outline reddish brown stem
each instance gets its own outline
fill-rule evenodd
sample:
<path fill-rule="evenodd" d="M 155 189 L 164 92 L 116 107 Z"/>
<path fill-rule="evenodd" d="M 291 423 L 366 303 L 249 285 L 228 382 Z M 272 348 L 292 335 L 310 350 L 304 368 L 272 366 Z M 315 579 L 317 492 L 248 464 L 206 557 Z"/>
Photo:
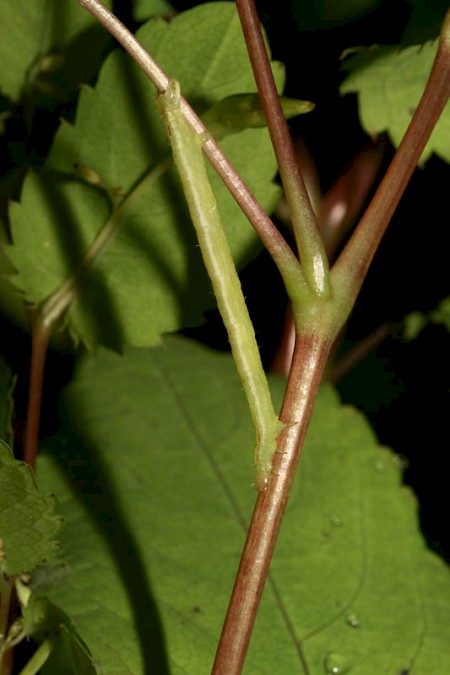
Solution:
<path fill-rule="evenodd" d="M 10 615 L 11 615 L 11 608 L 13 593 L 10 581 L 0 575 L 0 641 L 4 641 L 7 634 Z M 9 649 L 4 651 L 0 649 L 0 673 L 3 675 L 11 675 L 13 663 L 13 650 Z"/>
<path fill-rule="evenodd" d="M 228 609 L 212 673 L 216 675 L 237 675 L 241 673 L 276 542 L 317 393 L 331 344 L 313 334 L 298 337 L 280 419 L 287 425 L 279 438 L 279 449 L 274 458 L 273 476 L 267 490 L 259 495 L 256 504 Z"/>
<path fill-rule="evenodd" d="M 3 661 L 0 665 L 3 670 L 0 671 L 2 675 L 13 675 L 14 655 L 14 649 L 10 648 L 4 652 L 3 657 Z"/>
<path fill-rule="evenodd" d="M 35 468 L 38 444 L 40 418 L 44 369 L 49 340 L 51 333 L 51 327 L 43 321 L 40 317 L 36 317 L 33 323 L 32 334 L 32 346 L 28 403 L 24 450 L 23 458 L 26 463 Z"/>
<path fill-rule="evenodd" d="M 305 186 L 288 126 L 283 113 L 255 6 L 253 0 L 236 0 L 237 7 L 250 59 L 275 153 L 286 198 L 288 204 L 300 259 L 304 271 L 311 288 L 319 295 L 327 294 L 328 286 L 328 269 L 327 258 L 318 228 L 316 218 Z"/>

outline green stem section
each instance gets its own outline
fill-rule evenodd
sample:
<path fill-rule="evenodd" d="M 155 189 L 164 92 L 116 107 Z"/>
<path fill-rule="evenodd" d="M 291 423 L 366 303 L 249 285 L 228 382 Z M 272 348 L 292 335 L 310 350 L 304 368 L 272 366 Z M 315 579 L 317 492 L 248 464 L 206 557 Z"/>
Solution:
<path fill-rule="evenodd" d="M 243 384 L 256 432 L 256 486 L 263 491 L 270 482 L 272 459 L 276 449 L 276 439 L 282 427 L 274 411 L 267 379 L 263 369 L 252 323 L 250 319 L 235 266 L 223 228 L 217 205 L 206 171 L 201 148 L 203 139 L 189 129 L 180 110 L 180 96 L 178 83 L 171 80 L 165 93 L 158 98 L 158 105 L 169 132 L 174 158 L 182 183 L 206 268 L 212 283 L 218 306 L 227 330 L 234 360 Z"/>
<path fill-rule="evenodd" d="M 315 216 L 302 176 L 286 120 L 280 102 L 256 10 L 253 0 L 235 0 L 239 14 L 255 78 L 257 84 L 278 164 L 286 199 L 288 204 L 302 268 L 312 292 L 320 297 L 327 298 L 330 292 L 328 261 Z"/>
<path fill-rule="evenodd" d="M 19 675 L 36 675 L 45 663 L 56 645 L 57 641 L 57 635 L 52 635 L 47 638 L 38 648 L 26 665 L 20 672 Z"/>

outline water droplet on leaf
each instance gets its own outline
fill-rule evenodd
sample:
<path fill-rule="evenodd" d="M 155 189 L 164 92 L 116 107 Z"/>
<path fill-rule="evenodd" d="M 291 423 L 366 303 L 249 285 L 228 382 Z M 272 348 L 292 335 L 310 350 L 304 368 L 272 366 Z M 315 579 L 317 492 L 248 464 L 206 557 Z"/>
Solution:
<path fill-rule="evenodd" d="M 347 624 L 352 627 L 355 628 L 360 627 L 361 623 L 359 619 L 355 613 L 351 613 L 347 615 L 346 620 Z"/>
<path fill-rule="evenodd" d="M 347 660 L 340 654 L 336 652 L 330 652 L 325 656 L 324 664 L 325 672 L 332 675 L 342 675 L 348 672 L 349 668 Z"/>
<path fill-rule="evenodd" d="M 342 521 L 338 516 L 334 515 L 333 514 L 330 518 L 330 521 L 333 526 L 338 527 L 342 526 Z"/>

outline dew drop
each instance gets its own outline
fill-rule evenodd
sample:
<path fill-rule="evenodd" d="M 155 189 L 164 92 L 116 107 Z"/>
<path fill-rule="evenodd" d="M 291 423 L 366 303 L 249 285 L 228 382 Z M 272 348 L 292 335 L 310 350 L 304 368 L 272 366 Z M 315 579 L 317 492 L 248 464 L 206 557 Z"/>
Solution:
<path fill-rule="evenodd" d="M 361 624 L 360 620 L 359 619 L 355 613 L 351 613 L 347 615 L 346 619 L 346 623 L 353 628 L 358 628 Z"/>
<path fill-rule="evenodd" d="M 330 521 L 333 526 L 338 527 L 342 526 L 342 519 L 335 515 L 333 515 L 330 517 Z"/>
<path fill-rule="evenodd" d="M 342 655 L 336 652 L 329 652 L 326 656 L 324 662 L 324 666 L 326 674 L 337 675 L 342 675 L 348 672 L 349 668 L 347 661 Z"/>

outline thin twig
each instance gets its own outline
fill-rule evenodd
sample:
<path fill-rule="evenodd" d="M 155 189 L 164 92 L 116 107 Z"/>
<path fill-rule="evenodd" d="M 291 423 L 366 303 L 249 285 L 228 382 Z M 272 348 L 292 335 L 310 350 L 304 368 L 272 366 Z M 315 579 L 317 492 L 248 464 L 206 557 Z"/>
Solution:
<path fill-rule="evenodd" d="M 279 439 L 279 449 L 275 456 L 273 466 L 273 476 L 267 490 L 259 495 L 252 518 L 226 617 L 213 668 L 212 675 L 237 675 L 241 673 L 276 542 L 315 400 L 331 343 L 313 335 L 298 336 L 281 416 L 286 426 Z"/>
<path fill-rule="evenodd" d="M 0 574 L 0 673 L 3 675 L 11 675 L 13 662 L 13 649 L 5 649 L 6 637 L 8 628 L 8 624 L 11 613 L 11 607 L 13 596 L 13 588 L 9 580 L 8 580 Z M 0 551 L 0 556 L 4 554 Z"/>
<path fill-rule="evenodd" d="M 38 315 L 33 322 L 32 333 L 32 346 L 28 402 L 27 417 L 26 422 L 24 451 L 23 455 L 24 461 L 34 468 L 35 468 L 38 444 L 40 417 L 44 371 L 47 351 L 50 337 L 53 326 L 47 323 Z"/>
<path fill-rule="evenodd" d="M 250 190 L 246 185 L 213 138 L 210 135 L 203 145 L 203 151 L 254 228 L 279 269 L 287 288 L 294 293 L 304 286 L 304 279 L 302 271 L 292 250 Z M 162 94 L 168 86 L 169 78 L 161 68 L 129 30 L 98 0 L 78 0 L 81 6 L 91 13 L 115 38 L 131 56 L 159 91 Z M 207 134 L 207 128 L 182 96 L 180 108 L 188 124 L 197 134 Z"/>
<path fill-rule="evenodd" d="M 284 117 L 254 2 L 254 0 L 236 0 L 237 7 L 254 74 L 277 160 L 286 199 L 288 204 L 302 268 L 311 288 L 317 295 L 325 297 L 329 294 L 329 281 L 328 260 L 318 227 L 316 217 L 305 186 L 287 123 Z"/>
<path fill-rule="evenodd" d="M 334 366 L 329 374 L 326 378 L 329 383 L 336 384 L 344 377 L 359 363 L 365 358 L 382 342 L 389 336 L 393 334 L 391 328 L 388 324 L 384 323 L 371 333 L 365 337 L 352 349 Z"/>

